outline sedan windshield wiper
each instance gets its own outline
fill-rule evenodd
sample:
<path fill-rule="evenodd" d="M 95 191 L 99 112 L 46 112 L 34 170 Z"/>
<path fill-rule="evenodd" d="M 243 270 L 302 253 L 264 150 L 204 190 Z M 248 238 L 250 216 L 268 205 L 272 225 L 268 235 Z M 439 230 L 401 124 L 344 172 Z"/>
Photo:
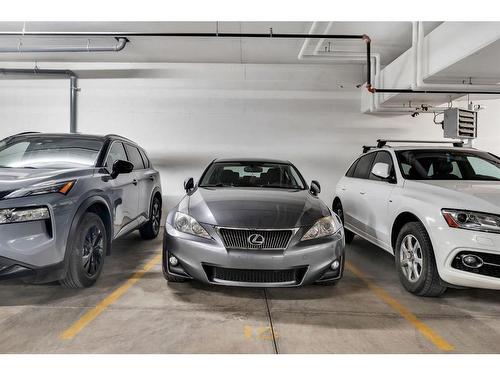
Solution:
<path fill-rule="evenodd" d="M 295 186 L 282 186 L 264 185 L 257 185 L 257 187 L 262 188 L 269 188 L 286 189 L 300 189 L 299 187 Z"/>
<path fill-rule="evenodd" d="M 233 187 L 233 185 L 224 184 L 222 183 L 217 183 L 219 184 L 214 184 L 200 185 L 200 187 Z"/>

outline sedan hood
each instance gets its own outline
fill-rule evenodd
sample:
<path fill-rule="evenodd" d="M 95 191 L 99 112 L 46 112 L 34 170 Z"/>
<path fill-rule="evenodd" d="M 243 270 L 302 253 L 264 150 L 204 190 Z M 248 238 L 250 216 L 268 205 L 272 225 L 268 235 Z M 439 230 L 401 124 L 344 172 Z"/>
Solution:
<path fill-rule="evenodd" d="M 188 210 L 189 214 L 202 223 L 227 227 L 272 229 L 273 228 L 293 228 L 312 224 L 317 220 L 330 214 L 329 208 L 318 198 L 313 196 L 306 190 L 296 190 L 264 188 L 198 188 L 189 198 L 189 205 Z"/>

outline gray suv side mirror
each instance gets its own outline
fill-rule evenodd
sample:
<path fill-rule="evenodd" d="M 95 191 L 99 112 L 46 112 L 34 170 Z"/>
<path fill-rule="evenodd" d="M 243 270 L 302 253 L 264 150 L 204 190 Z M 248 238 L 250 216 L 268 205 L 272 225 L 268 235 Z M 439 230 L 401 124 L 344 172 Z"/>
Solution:
<path fill-rule="evenodd" d="M 114 180 L 119 174 L 125 174 L 130 173 L 134 170 L 134 166 L 131 162 L 124 160 L 116 160 L 115 162 L 114 160 L 111 176 Z"/>
<path fill-rule="evenodd" d="M 321 187 L 319 182 L 315 180 L 312 180 L 311 183 L 310 187 L 310 191 L 313 195 L 317 196 L 321 191 Z"/>
<path fill-rule="evenodd" d="M 186 192 L 188 192 L 192 189 L 194 188 L 194 179 L 191 177 L 189 177 L 184 180 L 184 184 L 183 185 Z"/>

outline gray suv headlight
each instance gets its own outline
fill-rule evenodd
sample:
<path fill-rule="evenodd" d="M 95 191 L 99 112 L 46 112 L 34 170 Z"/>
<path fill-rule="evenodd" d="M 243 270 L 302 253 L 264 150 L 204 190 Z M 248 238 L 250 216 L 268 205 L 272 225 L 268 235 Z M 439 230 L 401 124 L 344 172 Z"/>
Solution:
<path fill-rule="evenodd" d="M 49 210 L 45 207 L 38 207 L 34 208 L 25 208 L 3 209 L 0 210 L 0 224 L 16 223 L 43 220 L 50 218 Z"/>
<path fill-rule="evenodd" d="M 316 221 L 314 225 L 305 233 L 301 240 L 302 241 L 314 239 L 332 235 L 334 234 L 342 228 L 342 224 L 336 216 L 328 216 L 320 219 Z"/>
<path fill-rule="evenodd" d="M 185 233 L 190 234 L 201 237 L 210 239 L 211 237 L 205 229 L 192 217 L 186 214 L 180 212 L 176 212 L 174 219 L 174 228 L 179 231 Z"/>
<path fill-rule="evenodd" d="M 450 227 L 464 229 L 487 232 L 500 233 L 500 216 L 492 214 L 463 210 L 444 209 L 442 211 L 443 216 Z"/>
<path fill-rule="evenodd" d="M 21 197 L 37 195 L 53 193 L 60 193 L 66 195 L 73 187 L 75 183 L 75 179 L 70 181 L 56 182 L 49 182 L 31 186 L 27 188 L 23 188 L 12 192 L 4 197 L 4 199 L 13 198 L 17 198 Z"/>

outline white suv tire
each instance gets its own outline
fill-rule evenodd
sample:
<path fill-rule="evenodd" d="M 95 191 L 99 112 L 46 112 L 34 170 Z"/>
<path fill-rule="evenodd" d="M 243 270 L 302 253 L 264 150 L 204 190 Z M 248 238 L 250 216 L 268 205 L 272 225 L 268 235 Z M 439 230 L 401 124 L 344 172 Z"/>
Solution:
<path fill-rule="evenodd" d="M 426 230 L 422 223 L 418 222 L 411 222 L 404 225 L 399 233 L 394 251 L 396 267 L 401 282 L 405 289 L 409 292 L 419 296 L 433 297 L 437 297 L 444 293 L 447 288 L 443 284 L 437 269 L 432 243 Z"/>

